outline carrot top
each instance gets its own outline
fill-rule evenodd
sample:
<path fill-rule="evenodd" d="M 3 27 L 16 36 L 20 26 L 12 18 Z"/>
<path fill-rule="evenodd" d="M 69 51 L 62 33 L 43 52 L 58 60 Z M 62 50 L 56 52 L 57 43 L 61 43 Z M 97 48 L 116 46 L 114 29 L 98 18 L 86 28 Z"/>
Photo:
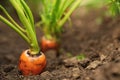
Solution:
<path fill-rule="evenodd" d="M 30 47 L 31 54 L 38 54 L 40 50 L 39 45 L 38 47 L 38 42 L 36 36 L 35 28 L 34 25 L 34 21 L 32 13 L 29 7 L 25 2 L 24 0 L 10 0 L 10 2 L 16 11 L 20 21 L 22 25 L 21 27 L 16 21 L 15 23 L 15 21 L 6 10 L 3 6 L 2 8 L 2 5 L 0 5 L 0 9 L 4 12 L 7 18 L 3 17 L 0 13 L 0 21 L 4 22 L 6 24 L 15 31 L 27 42 Z"/>
<path fill-rule="evenodd" d="M 41 22 L 40 23 L 42 28 L 45 35 L 45 37 L 50 38 L 52 36 L 57 37 L 61 34 L 62 28 L 62 27 L 64 24 L 69 18 L 72 13 L 80 4 L 81 0 L 41 0 L 42 2 L 42 10 L 40 14 L 41 20 Z"/>

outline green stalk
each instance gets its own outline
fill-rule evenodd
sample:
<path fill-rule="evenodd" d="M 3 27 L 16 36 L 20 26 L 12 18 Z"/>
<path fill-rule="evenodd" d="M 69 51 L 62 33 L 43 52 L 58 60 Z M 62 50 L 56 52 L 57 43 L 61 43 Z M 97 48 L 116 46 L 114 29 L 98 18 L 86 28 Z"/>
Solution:
<path fill-rule="evenodd" d="M 30 42 L 28 38 L 24 33 L 19 30 L 21 29 L 19 29 L 14 25 L 2 16 L 0 14 L 0 21 L 4 22 L 6 24 L 11 28 L 17 32 L 29 45 Z"/>
<path fill-rule="evenodd" d="M 29 8 L 24 5 L 26 5 L 23 0 L 15 0 L 17 1 L 13 0 L 10 0 L 10 1 L 15 9 L 16 9 L 18 15 L 20 20 L 25 28 L 26 28 L 27 35 L 31 43 L 30 46 L 31 54 L 35 54 L 39 53 L 40 50 L 38 44 L 36 37 L 35 31 L 34 30 L 34 26 L 33 19 L 32 17 L 31 19 L 32 15 L 29 9 L 27 9 Z M 23 7 L 22 9 L 20 5 L 23 5 L 21 6 Z M 21 4 L 19 5 L 18 3 L 19 3 Z"/>
<path fill-rule="evenodd" d="M 72 13 L 80 4 L 81 0 L 77 0 L 70 9 L 68 13 L 66 13 L 65 17 L 61 20 L 60 20 L 59 24 L 58 22 L 59 27 L 63 27 L 62 26 L 66 21 Z"/>
<path fill-rule="evenodd" d="M 59 38 L 60 34 L 61 36 L 62 28 L 63 24 L 68 20 L 73 11 L 77 8 L 81 1 L 82 0 L 68 0 L 70 1 L 66 0 L 42 0 L 43 4 L 42 7 L 43 5 L 43 10 L 42 14 L 40 14 L 42 21 L 42 23 L 41 21 L 43 28 L 42 26 L 43 30 L 45 36 L 50 36 L 47 38 L 52 37 Z M 68 9 L 69 9 L 67 13 L 66 10 Z"/>
<path fill-rule="evenodd" d="M 60 6 L 60 8 L 58 12 L 58 16 L 60 20 L 63 15 L 65 11 L 68 7 L 72 5 L 73 2 L 74 4 L 74 0 L 70 0 L 69 2 L 66 0 L 62 0 L 62 2 Z"/>
<path fill-rule="evenodd" d="M 25 0 L 10 0 L 10 1 L 12 5 L 15 9 L 19 18 L 19 19 L 22 24 L 24 28 L 24 29 L 15 22 L 12 18 L 3 7 L 0 6 L 0 10 L 1 8 L 6 15 L 10 21 L 9 21 L 5 18 L 0 15 L 0 20 L 6 24 L 14 30 L 28 43 L 30 47 L 30 51 L 31 51 L 30 53 L 34 55 L 34 54 L 38 54 L 40 50 L 36 36 L 34 24 L 34 21 L 33 16 L 31 11 L 27 5 L 24 1 Z"/>
<path fill-rule="evenodd" d="M 4 8 L 4 6 L 3 8 L 0 4 L 0 9 L 4 12 L 10 21 L 20 30 L 24 32 L 26 31 L 18 25 L 13 19 L 7 12 Z"/>

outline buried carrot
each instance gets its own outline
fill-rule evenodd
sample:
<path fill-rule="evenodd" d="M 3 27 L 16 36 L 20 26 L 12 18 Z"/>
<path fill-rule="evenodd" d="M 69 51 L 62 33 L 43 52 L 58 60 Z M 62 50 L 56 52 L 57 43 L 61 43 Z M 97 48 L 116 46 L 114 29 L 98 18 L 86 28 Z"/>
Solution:
<path fill-rule="evenodd" d="M 58 51 L 60 45 L 58 41 L 52 38 L 53 39 L 47 39 L 44 37 L 42 37 L 41 42 L 40 46 L 41 44 L 41 51 L 44 52 L 48 51 L 48 50 L 52 49 L 56 51 Z"/>
<path fill-rule="evenodd" d="M 29 50 L 25 50 L 27 51 L 24 51 L 20 57 L 19 65 L 19 69 L 20 69 L 23 75 L 27 75 L 30 74 L 28 75 L 32 74 L 36 75 L 40 73 L 41 73 L 41 71 L 45 68 L 46 64 L 46 59 L 44 54 L 42 53 L 41 53 L 37 55 L 31 55 L 29 52 Z"/>
<path fill-rule="evenodd" d="M 19 18 L 20 21 L 23 26 L 22 27 L 16 22 L 15 21 L 4 8 L 4 6 L 3 8 L 0 4 L 0 9 L 6 14 L 7 18 L 4 17 L 0 15 L 0 21 L 4 22 L 6 24 L 15 31 L 28 43 L 29 47 L 29 49 L 24 51 L 21 55 L 19 61 L 18 67 L 20 71 L 21 71 L 23 75 L 36 75 L 41 73 L 45 67 L 46 65 L 46 58 L 44 54 L 40 51 L 40 46 L 39 48 L 38 42 L 36 36 L 36 34 L 34 26 L 34 21 L 33 16 L 31 11 L 27 5 L 24 0 L 10 0 L 10 2 L 15 9 Z"/>

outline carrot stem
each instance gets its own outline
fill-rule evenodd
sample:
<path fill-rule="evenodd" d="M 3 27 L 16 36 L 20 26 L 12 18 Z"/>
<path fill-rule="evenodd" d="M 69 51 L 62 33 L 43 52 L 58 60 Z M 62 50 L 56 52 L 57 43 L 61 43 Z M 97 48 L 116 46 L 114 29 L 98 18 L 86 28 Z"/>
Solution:
<path fill-rule="evenodd" d="M 0 4 L 0 9 L 4 12 L 9 20 L 8 20 L 4 17 L 0 15 L 0 20 L 6 24 L 14 30 L 28 43 L 30 47 L 30 51 L 31 51 L 30 53 L 34 55 L 34 54 L 38 54 L 40 52 L 40 48 L 38 44 L 37 37 L 36 39 L 36 34 L 34 25 L 34 21 L 32 13 L 30 9 L 27 4 L 26 4 L 24 0 L 10 0 L 10 1 L 12 5 L 16 11 L 20 21 L 22 23 L 23 27 L 19 26 L 8 13 Z"/>
<path fill-rule="evenodd" d="M 4 22 L 6 24 L 17 32 L 27 43 L 31 43 L 30 42 L 28 38 L 25 34 L 22 33 L 24 32 L 22 32 L 14 25 L 2 16 L 0 14 L 0 21 Z"/>
<path fill-rule="evenodd" d="M 42 25 L 43 31 L 45 36 L 51 35 L 51 36 L 55 38 L 59 38 L 61 34 L 62 30 L 62 27 L 64 24 L 69 18 L 72 13 L 80 4 L 82 0 L 42 0 L 42 5 L 43 7 L 41 15 L 40 13 L 41 21 L 42 24 L 39 25 Z"/>

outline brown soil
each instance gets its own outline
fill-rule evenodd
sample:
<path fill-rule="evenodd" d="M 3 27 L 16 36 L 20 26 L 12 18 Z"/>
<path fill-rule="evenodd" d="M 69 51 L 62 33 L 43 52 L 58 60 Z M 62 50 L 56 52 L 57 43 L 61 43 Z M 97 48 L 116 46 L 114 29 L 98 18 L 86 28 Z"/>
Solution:
<path fill-rule="evenodd" d="M 64 30 L 62 37 L 62 40 L 60 52 L 60 56 L 58 57 L 55 56 L 54 51 L 49 51 L 45 53 L 47 57 L 47 64 L 46 68 L 40 75 L 32 76 L 24 76 L 19 73 L 17 66 L 19 57 L 22 52 L 23 51 L 28 48 L 27 44 L 12 30 L 2 23 L 0 23 L 0 80 L 120 80 L 120 17 L 114 18 L 114 19 L 106 17 L 104 17 L 101 10 L 93 10 L 88 13 L 87 14 L 85 10 L 78 9 L 72 14 L 72 18 L 71 19 L 73 24 L 72 27 L 68 27 L 67 28 L 68 24 L 65 25 Z M 85 55 L 85 59 L 80 60 L 80 59 L 75 58 L 80 54 L 84 54 Z M 42 34 L 38 29 L 37 31 L 37 36 L 41 38 Z M 101 22 L 101 18 L 103 19 Z"/>

